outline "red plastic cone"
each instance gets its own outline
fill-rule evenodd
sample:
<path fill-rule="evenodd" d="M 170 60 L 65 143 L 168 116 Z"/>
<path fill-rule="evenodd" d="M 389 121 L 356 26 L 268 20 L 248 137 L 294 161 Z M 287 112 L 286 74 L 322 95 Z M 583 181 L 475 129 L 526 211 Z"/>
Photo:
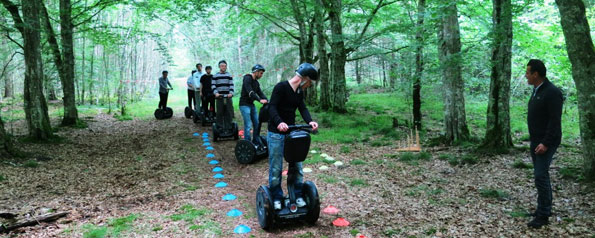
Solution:
<path fill-rule="evenodd" d="M 355 237 L 357 238 L 368 238 L 364 235 L 360 234 Z"/>
<path fill-rule="evenodd" d="M 350 223 L 346 220 L 343 218 L 337 218 L 334 222 L 333 220 L 333 225 L 337 226 L 338 227 L 345 227 L 349 226 Z"/>
<path fill-rule="evenodd" d="M 324 210 L 323 208 L 323 213 L 327 214 L 332 215 L 338 214 L 339 211 L 340 210 L 335 207 L 331 205 L 327 206 Z"/>

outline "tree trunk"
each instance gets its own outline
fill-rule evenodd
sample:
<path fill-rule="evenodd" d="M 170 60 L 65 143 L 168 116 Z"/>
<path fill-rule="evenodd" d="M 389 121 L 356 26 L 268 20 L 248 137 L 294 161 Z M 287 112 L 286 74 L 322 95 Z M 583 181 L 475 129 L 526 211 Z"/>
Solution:
<path fill-rule="evenodd" d="M 491 62 L 492 66 L 490 91 L 487 116 L 486 132 L 482 147 L 488 149 L 505 149 L 513 146 L 511 134 L 509 110 L 510 94 L 511 66 L 511 53 L 513 32 L 512 19 L 512 9 L 511 0 L 493 0 L 493 13 L 492 17 L 493 23 L 493 46 Z"/>
<path fill-rule="evenodd" d="M 3 149 L 8 155 L 12 155 L 14 150 L 11 138 L 11 136 L 6 132 L 2 118 L 0 118 L 0 145 L 4 147 Z"/>
<path fill-rule="evenodd" d="M 460 32 L 458 20 L 456 2 L 450 2 L 441 10 L 443 14 L 441 18 L 440 30 L 438 34 L 439 44 L 439 56 L 441 64 L 441 69 L 443 73 L 443 85 L 445 138 L 447 142 L 453 142 L 469 139 L 469 131 L 466 122 L 464 96 L 464 84 L 461 73 L 461 51 Z"/>
<path fill-rule="evenodd" d="M 584 4 L 582 0 L 556 0 L 561 16 L 561 23 L 565 39 L 568 55 L 572 65 L 572 73 L 574 81 L 576 85 L 579 110 L 581 137 L 583 152 L 586 178 L 590 180 L 595 180 L 595 97 L 592 96 L 595 94 L 595 48 L 590 33 L 590 28 L 586 17 Z"/>
<path fill-rule="evenodd" d="M 416 45 L 416 50 L 415 57 L 416 67 L 414 76 L 412 97 L 413 103 L 413 123 L 416 129 L 421 130 L 422 126 L 421 101 L 421 80 L 423 73 L 424 63 L 423 59 L 424 41 L 424 28 L 425 6 L 425 0 L 418 0 L 417 13 L 416 33 L 415 37 Z"/>
<path fill-rule="evenodd" d="M 362 81 L 361 77 L 360 68 L 359 60 L 356 60 L 355 63 L 355 67 L 356 81 L 359 86 L 361 83 L 361 79 Z"/>
<path fill-rule="evenodd" d="M 90 61 L 90 66 L 89 85 L 89 103 L 90 105 L 94 105 L 94 77 L 94 64 L 95 50 L 95 46 L 93 46 L 93 48 Z"/>
<path fill-rule="evenodd" d="M 40 22 L 39 11 L 41 3 L 39 0 L 22 0 L 22 8 L 24 23 L 23 31 L 24 47 L 24 56 L 26 69 L 25 73 L 24 94 L 25 110 L 29 133 L 32 138 L 40 140 L 45 140 L 52 136 L 52 132 L 49 118 L 47 104 L 43 92 L 43 73 L 40 41 L 41 43 L 40 28 Z"/>
<path fill-rule="evenodd" d="M 300 3 L 296 0 L 290 0 L 291 5 L 294 18 L 298 24 L 299 36 L 299 45 L 300 63 L 314 63 L 314 59 L 313 57 L 314 51 L 314 47 L 313 40 L 314 36 L 313 25 L 311 24 L 307 27 L 303 12 L 299 5 Z M 317 96 L 316 83 L 313 86 L 305 90 L 304 89 L 304 94 L 305 100 L 308 105 L 317 105 Z"/>
<path fill-rule="evenodd" d="M 342 24 L 341 20 L 342 8 L 342 0 L 325 0 L 327 3 L 327 9 L 329 13 L 329 17 L 331 26 L 331 61 L 332 101 L 332 111 L 343 113 L 347 111 L 346 108 L 347 94 L 345 74 L 346 52 L 344 38 L 342 31 Z"/>
<path fill-rule="evenodd" d="M 329 75 L 328 58 L 326 48 L 326 36 L 324 24 L 324 19 L 325 15 L 323 10 L 324 6 L 322 0 L 317 0 L 317 6 L 315 9 L 315 24 L 317 39 L 317 46 L 320 69 L 319 68 L 320 88 L 320 105 L 322 110 L 327 110 L 331 108 L 331 94 L 330 87 L 331 83 Z"/>
<path fill-rule="evenodd" d="M 47 32 L 46 36 L 53 55 L 54 61 L 57 68 L 62 86 L 63 92 L 64 116 L 62 122 L 62 126 L 75 125 L 78 116 L 75 99 L 74 72 L 74 62 L 73 39 L 73 28 L 71 16 L 71 11 L 70 0 L 60 0 L 60 32 L 61 38 L 62 52 L 60 52 L 56 35 L 50 21 L 50 17 L 46 7 L 43 2 L 40 3 L 41 9 L 43 15 L 44 25 Z"/>
<path fill-rule="evenodd" d="M 79 100 L 79 104 L 84 104 L 85 100 L 86 87 L 85 78 L 85 64 L 86 40 L 85 35 L 83 35 L 82 40 L 83 41 L 82 46 L 81 74 L 80 80 L 80 84 L 82 88 L 81 90 L 81 94 Z"/>
<path fill-rule="evenodd" d="M 60 32 L 64 64 L 61 68 L 65 71 L 63 74 L 64 78 L 61 78 L 64 97 L 64 117 L 62 121 L 63 126 L 73 125 L 76 124 L 78 117 L 75 98 L 74 75 L 74 71 L 75 59 L 74 55 L 73 32 L 72 11 L 71 0 L 60 0 L 60 25 L 61 29 Z"/>

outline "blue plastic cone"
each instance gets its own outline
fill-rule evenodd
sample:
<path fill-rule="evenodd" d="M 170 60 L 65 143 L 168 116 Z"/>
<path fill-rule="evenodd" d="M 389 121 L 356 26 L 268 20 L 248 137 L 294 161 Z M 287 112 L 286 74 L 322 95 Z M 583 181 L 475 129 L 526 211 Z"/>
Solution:
<path fill-rule="evenodd" d="M 236 199 L 237 197 L 235 195 L 231 194 L 227 194 L 225 195 L 221 198 L 225 201 L 231 201 Z"/>
<path fill-rule="evenodd" d="M 251 231 L 250 227 L 249 227 L 245 225 L 241 225 L 237 226 L 234 230 L 234 233 L 238 234 L 242 234 L 249 233 Z"/>
<path fill-rule="evenodd" d="M 214 175 L 213 178 L 217 179 L 221 179 L 224 178 L 224 175 L 220 174 L 222 173 L 218 173 Z"/>
<path fill-rule="evenodd" d="M 220 167 L 215 167 L 215 169 L 214 167 L 212 171 L 215 172 L 220 172 L 224 170 Z"/>
<path fill-rule="evenodd" d="M 211 160 L 209 163 L 209 164 L 214 165 L 219 164 L 219 161 L 215 160 Z"/>
<path fill-rule="evenodd" d="M 214 154 L 210 153 L 206 155 L 206 158 L 213 158 L 216 156 Z"/>
<path fill-rule="evenodd" d="M 208 137 L 208 133 L 205 132 L 201 135 L 204 137 Z"/>
<path fill-rule="evenodd" d="M 214 148 L 210 146 L 205 149 L 207 150 L 214 150 Z"/>
<path fill-rule="evenodd" d="M 199 133 L 193 133 L 194 138 L 195 137 L 198 137 L 199 135 Z"/>
<path fill-rule="evenodd" d="M 212 143 L 206 142 L 202 144 L 204 145 L 202 146 L 210 146 L 211 144 Z"/>
<path fill-rule="evenodd" d="M 242 215 L 243 213 L 239 210 L 237 209 L 234 209 L 230 210 L 227 214 L 227 216 L 232 217 L 237 217 Z"/>
<path fill-rule="evenodd" d="M 216 188 L 222 188 L 227 186 L 227 183 L 226 183 L 222 181 L 220 182 L 219 182 L 216 184 L 215 185 Z"/>

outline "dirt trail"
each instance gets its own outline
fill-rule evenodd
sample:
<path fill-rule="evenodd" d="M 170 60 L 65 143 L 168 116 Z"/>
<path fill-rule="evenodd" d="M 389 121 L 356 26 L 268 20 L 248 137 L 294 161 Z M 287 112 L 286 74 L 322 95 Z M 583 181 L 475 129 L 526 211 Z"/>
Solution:
<path fill-rule="evenodd" d="M 193 132 L 210 132 L 210 127 L 200 127 L 181 115 L 182 109 L 175 108 L 174 118 L 162 121 L 152 120 L 119 121 L 102 114 L 90 121 L 87 129 L 66 129 L 58 133 L 68 141 L 58 144 L 18 144 L 23 150 L 48 157 L 36 169 L 0 163 L 0 172 L 6 179 L 0 183 L 0 209 L 25 214 L 41 214 L 47 208 L 57 211 L 71 211 L 70 216 L 58 222 L 20 229 L 8 237 L 82 237 L 91 223 L 96 227 L 105 226 L 111 219 L 139 213 L 131 229 L 122 232 L 119 237 L 238 237 L 232 230 L 241 223 L 253 229 L 246 237 L 353 237 L 359 232 L 369 237 L 443 236 L 448 237 L 527 237 L 560 236 L 591 237 L 595 232 L 595 199 L 593 193 L 584 193 L 585 186 L 569 180 L 560 179 L 555 166 L 552 173 L 555 189 L 555 214 L 553 225 L 538 231 L 528 230 L 525 225 L 529 218 L 513 216 L 521 210 L 534 207 L 535 193 L 529 171 L 510 167 L 514 159 L 527 157 L 522 153 L 481 159 L 480 164 L 454 167 L 438 159 L 436 153 L 431 161 L 420 161 L 417 165 L 404 163 L 386 155 L 394 153 L 395 146 L 371 147 L 364 144 L 349 145 L 350 153 L 340 153 L 340 145 L 314 143 L 312 148 L 317 148 L 346 164 L 341 167 L 323 163 L 304 165 L 314 170 L 304 176 L 316 183 L 322 199 L 322 207 L 333 205 L 341 209 L 341 215 L 353 224 L 347 228 L 338 228 L 331 225 L 336 216 L 322 215 L 317 226 L 292 225 L 266 232 L 259 228 L 254 208 L 255 192 L 258 186 L 267 182 L 268 160 L 262 160 L 250 165 L 241 165 L 236 162 L 233 153 L 235 141 L 213 142 L 215 158 L 223 169 L 224 179 L 214 179 L 202 138 L 193 136 Z M 208 211 L 193 222 L 174 221 L 171 215 L 180 213 L 180 208 L 187 204 Z M 511 194 L 502 200 L 480 196 L 479 192 L 486 189 L 499 189 Z M 241 210 L 244 214 L 236 218 L 227 218 L 226 213 L 233 208 Z M 222 201 L 222 196 L 230 192 L 239 198 L 234 201 Z M 576 156 L 562 148 L 558 156 Z M 224 188 L 214 188 L 219 180 L 229 184 Z M 317 169 L 323 164 L 331 167 L 327 172 Z"/>

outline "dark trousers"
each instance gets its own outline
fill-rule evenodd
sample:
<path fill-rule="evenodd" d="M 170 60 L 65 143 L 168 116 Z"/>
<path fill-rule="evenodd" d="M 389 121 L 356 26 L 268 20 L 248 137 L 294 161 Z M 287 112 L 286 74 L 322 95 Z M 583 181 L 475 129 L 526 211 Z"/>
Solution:
<path fill-rule="evenodd" d="M 165 109 L 167 107 L 168 93 L 159 93 L 160 100 L 158 106 L 158 108 L 163 109 Z"/>
<path fill-rule="evenodd" d="M 196 91 L 188 89 L 190 90 L 186 90 L 188 91 L 188 107 L 191 109 L 193 109 L 193 104 L 194 106 L 196 102 L 195 97 L 195 92 Z"/>
<path fill-rule="evenodd" d="M 211 110 L 208 109 L 212 108 L 214 111 L 215 105 L 215 99 L 213 95 L 209 95 L 211 96 L 204 96 L 201 98 L 202 102 L 202 108 L 205 113 L 209 113 Z"/>
<path fill-rule="evenodd" d="M 217 98 L 216 101 L 216 107 L 217 119 L 216 117 L 218 127 L 223 129 L 224 130 L 231 130 L 232 128 L 233 108 L 232 99 L 230 98 Z"/>
<path fill-rule="evenodd" d="M 549 147 L 547 151 L 543 154 L 539 155 L 535 154 L 535 149 L 539 144 L 535 142 L 531 142 L 530 147 L 531 158 L 532 158 L 534 169 L 534 179 L 535 185 L 537 189 L 537 203 L 536 216 L 542 216 L 547 217 L 551 216 L 552 204 L 553 199 L 549 169 L 558 146 Z"/>

